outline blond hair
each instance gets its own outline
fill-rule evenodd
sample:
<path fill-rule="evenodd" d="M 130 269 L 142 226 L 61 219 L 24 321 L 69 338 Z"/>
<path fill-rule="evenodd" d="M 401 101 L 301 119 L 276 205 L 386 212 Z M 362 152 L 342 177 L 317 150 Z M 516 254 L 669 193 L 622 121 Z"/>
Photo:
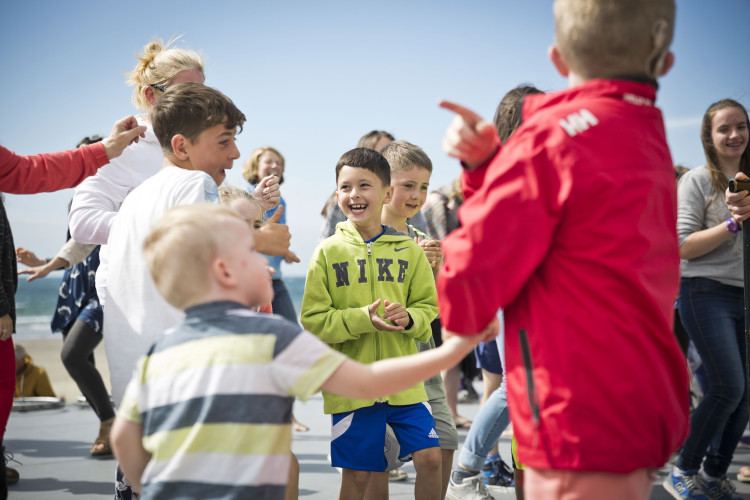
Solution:
<path fill-rule="evenodd" d="M 128 84 L 134 86 L 132 97 L 132 102 L 137 109 L 148 112 L 152 106 L 147 99 L 144 92 L 146 88 L 152 85 L 169 85 L 174 78 L 182 71 L 193 69 L 197 70 L 202 74 L 204 73 L 203 62 L 199 54 L 192 51 L 175 48 L 168 48 L 180 37 L 169 39 L 166 45 L 161 39 L 156 39 L 145 46 L 142 54 L 138 56 L 138 63 L 134 69 L 126 75 Z"/>
<path fill-rule="evenodd" d="M 397 173 L 404 172 L 416 167 L 423 168 L 432 174 L 432 165 L 431 161 L 424 151 L 419 147 L 406 141 L 400 140 L 398 141 L 393 141 L 383 148 L 380 152 L 387 160 L 391 169 L 391 173 Z"/>
<path fill-rule="evenodd" d="M 156 287 L 166 300 L 175 307 L 182 310 L 198 303 L 205 296 L 211 266 L 221 245 L 231 244 L 236 238 L 233 232 L 226 230 L 225 225 L 229 220 L 236 219 L 244 222 L 236 212 L 226 207 L 210 203 L 202 203 L 175 207 L 164 214 L 152 228 L 143 245 L 147 264 Z"/>
<path fill-rule="evenodd" d="M 261 180 L 259 175 L 260 157 L 265 153 L 269 151 L 275 153 L 279 158 L 281 162 L 282 172 L 279 181 L 280 186 L 284 180 L 283 172 L 285 168 L 285 160 L 282 154 L 277 150 L 269 146 L 263 146 L 263 147 L 253 150 L 248 159 L 243 166 L 242 176 L 251 184 L 258 184 Z"/>
<path fill-rule="evenodd" d="M 645 75 L 655 79 L 660 76 L 663 63 L 672 40 L 676 7 L 674 0 L 556 0 L 554 6 L 557 46 L 570 70 L 584 78 L 609 78 L 621 76 Z"/>
<path fill-rule="evenodd" d="M 223 186 L 218 190 L 220 201 L 222 205 L 230 205 L 232 201 L 240 199 L 243 200 L 247 200 L 255 204 L 258 210 L 258 217 L 261 222 L 264 220 L 264 211 L 261 203 L 246 190 L 235 186 Z"/>

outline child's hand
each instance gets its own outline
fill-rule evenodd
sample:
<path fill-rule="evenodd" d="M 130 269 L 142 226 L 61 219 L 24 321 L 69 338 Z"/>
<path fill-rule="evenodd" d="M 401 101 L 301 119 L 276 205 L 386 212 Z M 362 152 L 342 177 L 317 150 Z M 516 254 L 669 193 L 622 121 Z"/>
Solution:
<path fill-rule="evenodd" d="M 392 325 L 388 323 L 382 318 L 377 314 L 377 309 L 382 300 L 378 299 L 368 307 L 371 322 L 375 328 L 381 331 L 402 331 L 405 327 L 397 325 Z M 387 308 L 390 303 L 386 301 L 386 314 L 384 317 L 388 315 Z M 407 316 L 407 325 L 408 323 L 408 314 Z"/>
<path fill-rule="evenodd" d="M 458 104 L 449 101 L 441 100 L 438 105 L 457 114 L 447 130 L 442 143 L 445 153 L 462 161 L 466 166 L 468 170 L 473 170 L 492 156 L 497 149 L 499 142 L 497 131 L 494 125 L 484 120 L 474 112 Z"/>
<path fill-rule="evenodd" d="M 271 175 L 263 178 L 256 187 L 253 193 L 253 197 L 257 199 L 261 204 L 264 211 L 270 210 L 278 205 L 280 201 L 280 187 L 278 177 Z"/>
<path fill-rule="evenodd" d="M 432 268 L 440 267 L 440 265 L 443 259 L 443 254 L 440 241 L 431 239 L 423 239 L 415 236 L 415 241 L 423 250 Z"/>
<path fill-rule="evenodd" d="M 385 299 L 385 312 L 383 316 L 384 320 L 392 322 L 399 326 L 406 328 L 410 321 L 408 313 L 405 307 L 399 303 L 392 303 Z"/>

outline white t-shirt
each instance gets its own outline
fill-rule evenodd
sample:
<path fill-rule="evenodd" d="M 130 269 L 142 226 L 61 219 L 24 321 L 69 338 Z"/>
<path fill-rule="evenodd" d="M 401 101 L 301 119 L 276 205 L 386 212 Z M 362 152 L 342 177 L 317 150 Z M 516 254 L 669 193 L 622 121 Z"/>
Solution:
<path fill-rule="evenodd" d="M 109 266 L 107 284 L 107 301 L 104 313 L 104 342 L 110 370 L 113 399 L 118 406 L 137 361 L 164 331 L 177 325 L 185 315 L 167 303 L 155 287 L 151 277 L 143 254 L 142 245 L 152 226 L 164 213 L 175 206 L 207 202 L 219 203 L 217 186 L 211 177 L 204 172 L 187 170 L 172 166 L 166 166 L 131 192 L 124 201 L 112 223 L 109 235 L 108 250 Z"/>

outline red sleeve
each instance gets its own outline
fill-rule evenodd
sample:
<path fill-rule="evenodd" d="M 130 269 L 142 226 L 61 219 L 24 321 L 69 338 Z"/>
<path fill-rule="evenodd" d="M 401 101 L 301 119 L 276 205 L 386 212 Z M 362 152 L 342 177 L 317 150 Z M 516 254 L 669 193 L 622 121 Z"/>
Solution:
<path fill-rule="evenodd" d="M 544 150 L 538 150 L 534 155 L 528 144 L 519 146 L 520 140 L 516 140 L 512 149 L 505 149 L 503 156 L 497 155 L 484 171 L 483 182 L 463 204 L 459 210 L 461 226 L 443 241 L 444 261 L 438 280 L 439 309 L 442 323 L 449 331 L 468 335 L 477 333 L 493 319 L 500 307 L 505 307 L 513 301 L 546 254 L 560 216 L 563 197 L 561 193 L 562 179 L 544 158 Z M 472 175 L 479 172 L 465 172 Z"/>
<path fill-rule="evenodd" d="M 464 199 L 468 199 L 481 187 L 484 182 L 485 175 L 489 166 L 493 163 L 500 153 L 502 146 L 499 142 L 497 148 L 494 154 L 476 168 L 470 171 L 464 168 L 461 179 L 461 183 Z M 464 166 L 463 161 L 461 166 Z"/>
<path fill-rule="evenodd" d="M 109 162 L 104 147 L 100 142 L 67 151 L 26 156 L 18 155 L 0 145 L 0 192 L 15 194 L 29 194 L 55 191 L 76 186 L 87 177 L 94 174 L 99 168 Z"/>

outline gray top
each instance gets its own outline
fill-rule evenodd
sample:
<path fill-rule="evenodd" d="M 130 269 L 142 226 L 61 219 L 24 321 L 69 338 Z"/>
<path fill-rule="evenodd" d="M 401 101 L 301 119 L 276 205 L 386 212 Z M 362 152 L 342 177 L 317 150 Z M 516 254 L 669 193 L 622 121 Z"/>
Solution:
<path fill-rule="evenodd" d="M 710 181 L 710 173 L 704 165 L 693 169 L 683 175 L 678 184 L 678 208 L 677 229 L 680 246 L 690 234 L 715 226 L 727 220 L 731 215 L 725 202 L 724 193 L 715 193 Z M 743 287 L 742 232 L 733 235 L 714 250 L 700 257 L 681 261 L 681 277 L 699 277 L 711 279 L 727 285 Z"/>

